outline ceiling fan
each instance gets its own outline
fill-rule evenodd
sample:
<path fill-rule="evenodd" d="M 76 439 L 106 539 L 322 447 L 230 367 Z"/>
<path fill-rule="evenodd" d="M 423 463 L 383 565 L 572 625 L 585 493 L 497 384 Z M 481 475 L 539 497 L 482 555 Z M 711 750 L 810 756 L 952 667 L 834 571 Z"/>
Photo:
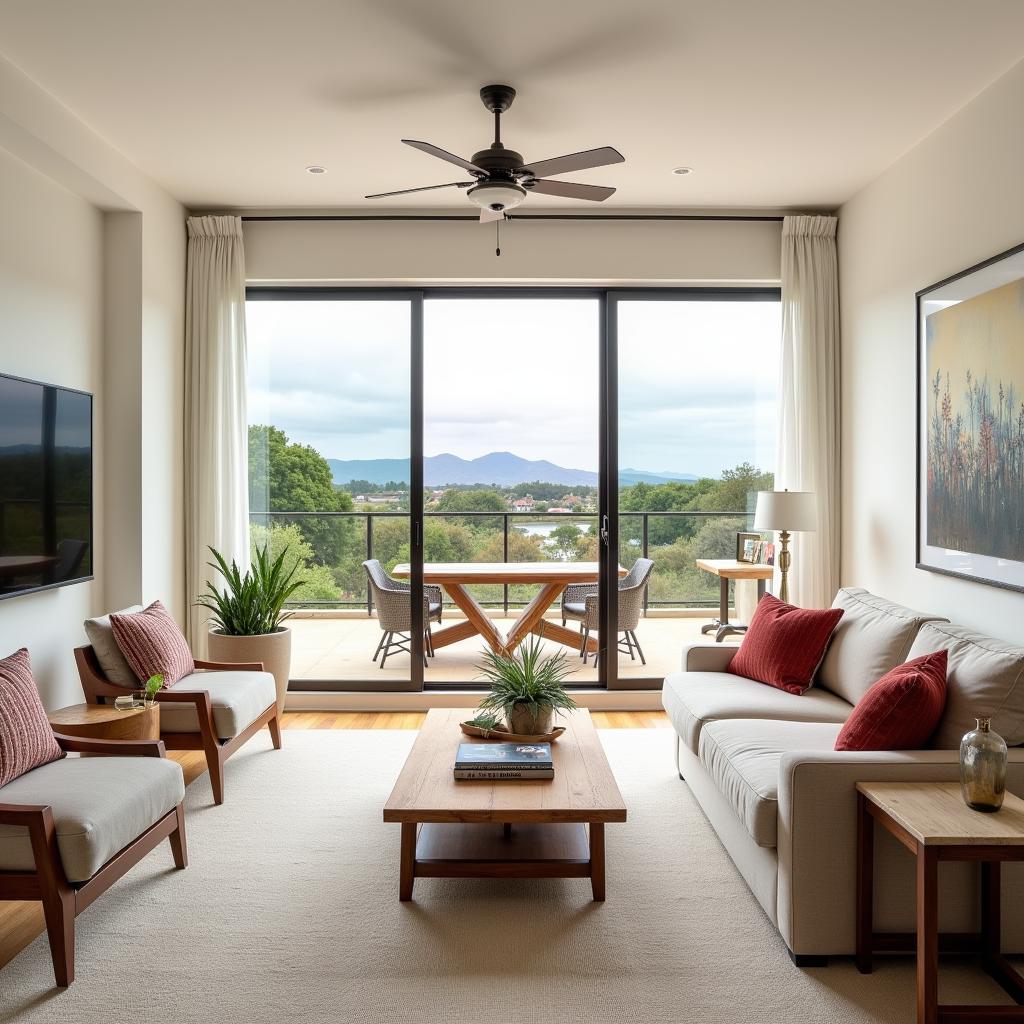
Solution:
<path fill-rule="evenodd" d="M 520 205 L 530 192 L 567 198 L 601 202 L 613 195 L 616 188 L 562 181 L 549 180 L 547 176 L 624 162 L 624 157 L 612 147 L 603 147 L 530 163 L 525 162 L 520 154 L 503 146 L 500 136 L 500 115 L 509 109 L 516 95 L 515 89 L 505 85 L 489 85 L 479 90 L 484 107 L 494 114 L 495 134 L 491 146 L 475 154 L 468 160 L 425 142 L 403 139 L 404 143 L 462 168 L 472 176 L 471 180 L 446 183 L 365 196 L 369 199 L 383 198 L 423 191 L 454 187 L 468 190 L 467 194 L 480 209 L 480 222 L 503 221 L 508 210 Z"/>

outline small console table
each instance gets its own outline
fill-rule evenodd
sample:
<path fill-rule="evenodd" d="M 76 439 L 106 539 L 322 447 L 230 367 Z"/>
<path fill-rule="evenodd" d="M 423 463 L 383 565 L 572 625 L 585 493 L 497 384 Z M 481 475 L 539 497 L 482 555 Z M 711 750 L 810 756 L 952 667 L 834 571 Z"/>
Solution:
<path fill-rule="evenodd" d="M 758 601 L 764 596 L 766 581 L 772 579 L 775 570 L 773 566 L 749 563 L 726 559 L 697 559 L 696 563 L 697 567 L 718 577 L 720 581 L 720 606 L 718 619 L 701 627 L 702 636 L 715 631 L 715 642 L 720 642 L 729 635 L 745 633 L 748 625 L 729 622 L 729 580 L 756 580 L 758 585 Z"/>
<path fill-rule="evenodd" d="M 860 973 L 871 973 L 874 951 L 896 952 L 917 950 L 917 1024 L 951 1024 L 955 1022 L 1024 1022 L 1024 981 L 1000 951 L 1000 872 L 1002 861 L 1024 861 L 1024 801 L 1007 792 L 1001 810 L 988 814 L 971 810 L 963 801 L 958 783 L 862 783 L 857 783 L 858 822 L 856 962 Z M 917 934 L 875 933 L 873 929 L 873 840 L 876 821 L 917 858 Z M 944 861 L 974 861 L 981 865 L 981 929 L 979 934 L 938 935 L 938 864 Z M 937 984 L 939 948 L 980 954 L 982 966 L 1019 1005 L 1013 1006 L 939 1005 Z"/>

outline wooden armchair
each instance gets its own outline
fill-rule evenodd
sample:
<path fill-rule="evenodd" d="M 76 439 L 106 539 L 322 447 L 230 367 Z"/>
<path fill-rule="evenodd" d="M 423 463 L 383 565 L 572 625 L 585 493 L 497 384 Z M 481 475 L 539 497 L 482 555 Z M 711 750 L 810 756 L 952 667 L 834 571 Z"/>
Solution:
<path fill-rule="evenodd" d="M 224 765 L 228 758 L 265 726 L 269 728 L 274 748 L 281 749 L 281 729 L 273 677 L 266 675 L 266 687 L 259 687 L 256 706 L 252 704 L 252 683 L 234 674 L 264 672 L 262 663 L 223 663 L 196 661 L 196 672 L 169 688 L 158 691 L 156 698 L 161 707 L 161 739 L 168 750 L 203 750 L 207 762 L 215 804 L 222 804 L 224 799 Z M 133 691 L 129 688 L 111 683 L 104 674 L 92 645 L 75 649 L 75 656 L 86 702 L 99 704 Z M 263 698 L 269 699 L 269 705 L 263 706 Z"/>
<path fill-rule="evenodd" d="M 62 750 L 107 757 L 58 760 L 32 770 L 0 789 L 0 900 L 42 902 L 57 986 L 71 985 L 75 969 L 75 917 L 165 839 L 169 839 L 175 866 L 183 870 L 188 863 L 183 809 L 184 783 L 180 766 L 166 759 L 163 742 L 97 740 L 54 734 Z M 83 842 L 82 822 L 90 820 L 89 807 L 76 814 L 75 793 L 79 786 L 90 793 L 90 800 L 118 808 L 120 836 L 90 834 L 88 848 Z M 108 757 L 160 758 L 164 767 L 139 770 L 139 766 L 110 765 Z M 138 805 L 170 807 L 154 822 Z M 92 863 L 112 845 L 111 856 L 100 864 Z M 145 797 L 132 804 L 133 793 Z M 142 828 L 136 833 L 133 820 Z"/>

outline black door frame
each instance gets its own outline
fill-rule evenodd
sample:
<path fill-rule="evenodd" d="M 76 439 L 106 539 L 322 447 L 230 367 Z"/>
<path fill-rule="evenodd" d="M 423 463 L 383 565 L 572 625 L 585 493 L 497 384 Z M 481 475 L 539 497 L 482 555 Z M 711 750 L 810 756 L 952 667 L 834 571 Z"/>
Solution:
<path fill-rule="evenodd" d="M 378 287 L 253 285 L 246 288 L 246 301 L 275 300 L 407 300 L 410 304 L 410 532 L 412 615 L 412 649 L 409 681 L 347 680 L 294 680 L 291 690 L 346 692 L 416 692 L 454 688 L 452 683 L 424 684 L 422 600 L 423 572 L 423 434 L 424 303 L 431 298 L 596 298 L 599 303 L 599 496 L 598 519 L 601 535 L 600 554 L 598 690 L 660 690 L 664 678 L 656 676 L 618 679 L 617 602 L 610 599 L 617 589 L 619 533 L 618 480 L 618 404 L 619 306 L 628 301 L 779 301 L 782 293 L 778 286 L 651 287 L 487 286 Z M 594 689 L 593 683 L 581 683 L 579 689 Z"/>

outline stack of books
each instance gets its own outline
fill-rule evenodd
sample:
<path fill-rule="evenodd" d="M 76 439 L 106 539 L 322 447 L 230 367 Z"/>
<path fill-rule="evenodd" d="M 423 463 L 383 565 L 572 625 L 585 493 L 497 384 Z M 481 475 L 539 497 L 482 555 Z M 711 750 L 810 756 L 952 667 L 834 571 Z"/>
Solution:
<path fill-rule="evenodd" d="M 497 743 L 460 743 L 454 767 L 455 780 L 548 780 L 554 778 L 554 772 L 550 743 L 524 743 L 501 742 Z"/>

